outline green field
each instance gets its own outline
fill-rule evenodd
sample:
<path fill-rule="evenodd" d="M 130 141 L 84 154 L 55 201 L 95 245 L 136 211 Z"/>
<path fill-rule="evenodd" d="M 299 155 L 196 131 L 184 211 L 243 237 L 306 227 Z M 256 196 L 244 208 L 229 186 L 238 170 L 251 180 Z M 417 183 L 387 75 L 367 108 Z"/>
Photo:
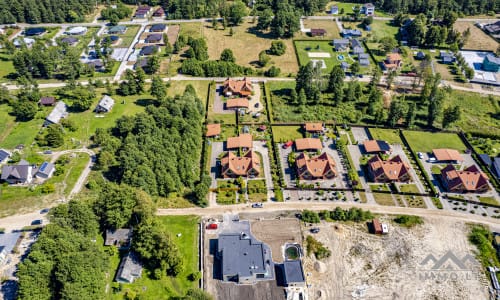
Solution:
<path fill-rule="evenodd" d="M 338 59 L 338 55 L 342 55 L 346 58 L 344 59 L 348 64 L 352 64 L 355 60 L 349 57 L 347 52 L 336 52 L 333 50 L 332 41 L 294 41 L 295 46 L 299 60 L 299 65 L 306 65 L 309 61 L 313 60 L 324 60 L 326 65 L 326 69 L 322 69 L 324 73 L 330 72 L 335 65 L 338 65 L 343 61 Z M 319 58 L 309 57 L 309 53 L 316 53 L 318 52 L 325 52 L 330 54 L 330 58 Z"/>
<path fill-rule="evenodd" d="M 122 39 L 121 43 L 113 47 L 128 48 L 132 43 L 140 28 L 140 26 L 138 25 L 127 25 L 127 29 L 125 33 L 123 34 L 117 35 Z M 109 35 L 110 34 L 106 34 L 101 36 L 101 39 Z"/>
<path fill-rule="evenodd" d="M 369 131 L 373 139 L 386 141 L 390 144 L 398 144 L 402 145 L 403 144 L 399 135 L 398 130 L 392 129 L 371 128 L 369 128 Z"/>
<path fill-rule="evenodd" d="M 400 191 L 400 192 L 409 193 L 419 193 L 419 191 L 416 185 L 414 184 L 402 184 L 398 186 Z"/>
<path fill-rule="evenodd" d="M 197 287 L 199 283 L 190 281 L 186 278 L 192 273 L 198 271 L 198 228 L 199 218 L 194 216 L 163 216 L 158 218 L 164 231 L 170 234 L 181 253 L 183 264 L 183 270 L 177 277 L 165 276 L 159 280 L 152 280 L 148 270 L 143 270 L 142 277 L 131 284 L 124 285 L 122 291 L 118 293 L 109 292 L 108 299 L 123 299 L 128 290 L 132 291 L 137 295 L 137 299 L 173 299 L 179 297 L 184 296 L 188 289 Z M 112 275 L 114 278 L 114 272 L 117 267 L 115 258 L 114 262 Z"/>
<path fill-rule="evenodd" d="M 247 181 L 248 183 L 247 187 L 249 200 L 251 202 L 263 202 L 267 201 L 267 194 L 266 183 L 264 179 L 260 180 L 249 180 Z"/>
<path fill-rule="evenodd" d="M 10 116 L 7 120 L 6 124 L 12 124 L 7 129 L 11 128 L 7 136 L 3 136 L 3 139 L 0 139 L 0 147 L 11 149 L 15 147 L 20 144 L 24 144 L 27 148 L 31 145 L 42 126 L 44 122 L 45 117 L 49 112 L 50 108 L 44 108 L 43 110 L 38 112 L 34 119 L 24 122 L 17 122 L 13 123 L 9 122 Z M 0 107 L 6 109 L 7 104 L 2 104 Z M 4 109 L 0 109 L 1 112 Z"/>
<path fill-rule="evenodd" d="M 0 49 L 0 82 L 5 82 L 9 81 L 8 75 L 15 73 L 15 69 L 12 60 L 12 55 L 9 55 L 4 49 Z"/>
<path fill-rule="evenodd" d="M 303 130 L 301 126 L 273 126 L 272 131 L 273 131 L 274 141 L 277 142 L 282 142 L 303 138 Z"/>
<path fill-rule="evenodd" d="M 457 134 L 449 133 L 435 133 L 416 131 L 404 131 L 403 133 L 413 151 L 418 152 L 432 152 L 432 149 L 444 148 L 455 149 L 461 152 L 463 152 L 466 148 Z"/>

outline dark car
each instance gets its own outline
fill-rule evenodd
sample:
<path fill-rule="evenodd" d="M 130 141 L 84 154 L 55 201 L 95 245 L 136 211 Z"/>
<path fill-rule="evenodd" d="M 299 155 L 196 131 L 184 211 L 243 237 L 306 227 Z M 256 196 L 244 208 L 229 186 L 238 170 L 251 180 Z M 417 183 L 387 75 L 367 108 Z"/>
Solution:
<path fill-rule="evenodd" d="M 40 211 L 41 214 L 45 214 L 49 212 L 50 209 L 49 208 L 45 208 Z"/>
<path fill-rule="evenodd" d="M 43 220 L 39 219 L 33 221 L 32 220 L 31 225 L 41 225 L 43 224 Z"/>
<path fill-rule="evenodd" d="M 311 233 L 315 234 L 320 232 L 320 229 L 316 227 L 311 229 L 310 230 Z"/>
<path fill-rule="evenodd" d="M 252 203 L 252 208 L 263 208 L 263 204 L 261 203 L 254 203 L 253 205 Z"/>

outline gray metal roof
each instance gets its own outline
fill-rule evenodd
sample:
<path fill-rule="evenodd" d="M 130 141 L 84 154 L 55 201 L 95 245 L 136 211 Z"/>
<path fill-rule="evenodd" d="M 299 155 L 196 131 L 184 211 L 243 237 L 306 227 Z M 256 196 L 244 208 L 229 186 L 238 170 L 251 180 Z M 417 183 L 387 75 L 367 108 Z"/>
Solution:
<path fill-rule="evenodd" d="M 116 276 L 115 280 L 119 282 L 125 282 L 132 283 L 135 279 L 140 277 L 142 273 L 142 265 L 137 256 L 134 252 L 129 252 L 122 260 L 119 266 Z"/>
<path fill-rule="evenodd" d="M 360 59 L 359 61 L 360 65 L 365 66 L 370 65 L 370 63 L 368 59 Z"/>
<path fill-rule="evenodd" d="M 47 121 L 54 124 L 60 123 L 59 122 L 61 118 L 65 118 L 68 114 L 67 109 L 67 105 L 62 101 L 58 101 L 60 102 L 57 102 L 54 108 L 48 116 L 47 115 L 46 121 Z"/>
<path fill-rule="evenodd" d="M 356 39 L 351 39 L 350 42 L 352 47 L 362 47 L 362 45 L 360 41 Z"/>
<path fill-rule="evenodd" d="M 6 233 L 0 234 L 0 253 L 3 252 L 6 254 L 10 254 L 14 248 L 21 234 L 20 232 L 17 232 L 13 233 Z"/>
<path fill-rule="evenodd" d="M 334 45 L 349 45 L 350 41 L 347 39 L 334 39 L 333 42 Z"/>
<path fill-rule="evenodd" d="M 19 179 L 17 180 L 25 181 L 28 179 L 30 168 L 32 168 L 27 161 L 23 160 L 22 160 L 16 165 L 6 165 L 2 167 L 2 171 L 1 178 L 2 180 L 6 180 L 10 178 Z"/>
<path fill-rule="evenodd" d="M 305 282 L 305 279 L 302 264 L 300 260 L 288 260 L 283 262 L 284 270 L 284 276 L 285 284 L 296 283 L 301 282 Z"/>
<path fill-rule="evenodd" d="M 110 229 L 106 230 L 105 242 L 104 245 L 109 246 L 115 245 L 115 246 L 119 245 L 124 246 L 128 246 L 132 237 L 132 229 L 123 228 L 122 229 L 118 229 L 112 230 Z"/>
<path fill-rule="evenodd" d="M 43 174 L 48 176 L 51 175 L 51 174 L 55 168 L 55 165 L 52 163 L 48 162 L 44 162 L 40 167 L 37 172 L 37 174 Z"/>
<path fill-rule="evenodd" d="M 358 58 L 361 59 L 367 59 L 369 58 L 369 54 L 365 53 L 359 53 Z"/>
<path fill-rule="evenodd" d="M 9 151 L 2 149 L 0 149 L 0 162 L 2 162 L 11 156 L 11 153 Z"/>
<path fill-rule="evenodd" d="M 104 95 L 99 102 L 97 106 L 97 108 L 101 108 L 101 109 L 109 112 L 112 108 L 115 103 L 114 99 L 107 95 Z"/>

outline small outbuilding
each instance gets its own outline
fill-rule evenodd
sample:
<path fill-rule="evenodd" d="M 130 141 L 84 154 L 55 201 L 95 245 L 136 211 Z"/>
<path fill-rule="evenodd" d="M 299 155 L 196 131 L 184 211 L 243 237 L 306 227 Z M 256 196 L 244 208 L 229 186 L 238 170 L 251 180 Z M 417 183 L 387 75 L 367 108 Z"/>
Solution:
<path fill-rule="evenodd" d="M 131 229 L 126 228 L 122 228 L 120 229 L 113 229 L 115 230 L 110 229 L 106 230 L 105 241 L 104 245 L 107 246 L 116 246 L 121 249 L 126 249 L 130 248 L 131 244 L 132 236 L 133 233 Z"/>
<path fill-rule="evenodd" d="M 286 260 L 283 264 L 284 278 L 284 282 L 285 286 L 290 287 L 305 287 L 305 278 L 302 264 L 300 260 Z"/>
<path fill-rule="evenodd" d="M 61 43 L 66 44 L 70 46 L 73 46 L 77 44 L 79 40 L 77 38 L 73 37 L 65 37 L 61 39 Z"/>
<path fill-rule="evenodd" d="M 217 123 L 215 124 L 207 124 L 207 128 L 205 136 L 208 137 L 217 137 L 220 135 L 221 131 L 221 125 Z"/>
<path fill-rule="evenodd" d="M 107 95 L 104 95 L 99 102 L 96 108 L 95 107 L 95 112 L 99 113 L 102 112 L 106 112 L 104 113 L 110 112 L 115 103 L 114 99 Z"/>
<path fill-rule="evenodd" d="M 313 37 L 321 36 L 321 37 L 325 36 L 327 32 L 326 31 L 325 29 L 319 28 L 317 29 L 311 29 L 310 34 Z"/>
<path fill-rule="evenodd" d="M 314 151 L 321 150 L 323 147 L 320 139 L 316 138 L 302 138 L 300 139 L 296 139 L 295 142 L 296 150 L 299 151 Z"/>
<path fill-rule="evenodd" d="M 53 163 L 47 162 L 43 162 L 41 166 L 38 169 L 35 175 L 35 177 L 42 179 L 46 179 L 51 178 L 55 170 L 55 166 Z"/>
<path fill-rule="evenodd" d="M 127 255 L 122 259 L 117 272 L 116 276 L 115 281 L 122 283 L 133 283 L 137 279 L 141 277 L 142 271 L 142 265 L 136 253 L 131 251 L 127 253 Z"/>
<path fill-rule="evenodd" d="M 46 106 L 53 106 L 55 103 L 55 97 L 45 96 L 40 98 L 39 105 Z"/>

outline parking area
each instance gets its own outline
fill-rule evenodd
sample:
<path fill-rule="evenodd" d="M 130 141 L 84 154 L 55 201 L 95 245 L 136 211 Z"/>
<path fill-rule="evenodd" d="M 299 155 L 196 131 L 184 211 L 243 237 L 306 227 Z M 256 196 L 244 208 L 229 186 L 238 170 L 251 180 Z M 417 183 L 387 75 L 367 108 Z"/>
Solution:
<path fill-rule="evenodd" d="M 218 163 L 218 159 L 219 155 L 223 152 L 223 142 L 211 142 L 211 147 L 212 147 L 211 151 L 210 162 L 210 175 L 212 178 L 211 188 L 215 188 L 217 187 L 218 167 L 219 167 Z"/>
<path fill-rule="evenodd" d="M 268 200 L 270 200 L 270 198 L 274 197 L 273 192 L 273 184 L 270 165 L 269 155 L 269 151 L 266 145 L 266 142 L 260 141 L 253 141 L 253 149 L 260 154 L 261 154 L 264 174 L 266 185 L 268 192 Z"/>
<path fill-rule="evenodd" d="M 351 131 L 354 137 L 355 141 L 357 141 L 359 145 L 360 144 L 367 140 L 371 140 L 370 135 L 368 129 L 369 128 L 361 127 L 351 127 Z"/>
<path fill-rule="evenodd" d="M 223 114 L 234 114 L 234 110 L 226 110 L 224 106 L 223 96 L 223 88 L 222 84 L 217 84 L 216 87 L 213 110 L 214 113 Z"/>
<path fill-rule="evenodd" d="M 295 172 L 292 167 L 289 166 L 288 159 L 289 154 L 292 153 L 292 146 L 285 148 L 283 143 L 279 143 L 276 145 L 278 145 L 280 156 L 280 165 L 287 187 L 294 187 L 295 185 L 296 175 L 295 177 Z"/>

